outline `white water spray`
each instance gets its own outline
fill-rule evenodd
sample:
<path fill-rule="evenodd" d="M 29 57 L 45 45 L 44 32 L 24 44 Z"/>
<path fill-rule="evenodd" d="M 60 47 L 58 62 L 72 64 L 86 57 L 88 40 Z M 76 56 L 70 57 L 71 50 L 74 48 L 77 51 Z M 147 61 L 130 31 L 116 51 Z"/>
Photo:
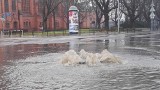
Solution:
<path fill-rule="evenodd" d="M 106 49 L 104 50 L 100 53 L 92 53 L 86 52 L 83 48 L 79 53 L 78 55 L 74 50 L 70 50 L 66 52 L 65 53 L 62 57 L 60 61 L 60 63 L 66 66 L 68 66 L 72 65 L 72 66 L 80 64 L 87 64 L 89 66 L 93 66 L 99 63 L 121 63 L 121 60 L 117 57 L 111 53 Z"/>

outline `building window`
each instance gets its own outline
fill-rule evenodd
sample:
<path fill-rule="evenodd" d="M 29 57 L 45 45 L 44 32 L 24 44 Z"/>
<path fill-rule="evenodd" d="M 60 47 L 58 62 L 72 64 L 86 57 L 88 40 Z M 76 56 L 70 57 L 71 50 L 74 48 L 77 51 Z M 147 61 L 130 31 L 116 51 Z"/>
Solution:
<path fill-rule="evenodd" d="M 6 28 L 10 28 L 10 23 L 8 22 L 5 23 Z"/>
<path fill-rule="evenodd" d="M 2 13 L 2 6 L 1 8 L 2 4 L 2 0 L 0 0 L 0 6 L 1 4 L 0 9 L 0 13 Z"/>
<path fill-rule="evenodd" d="M 42 27 L 42 22 L 40 22 L 39 25 L 39 27 Z"/>
<path fill-rule="evenodd" d="M 8 0 L 4 0 L 5 10 L 5 12 L 9 12 L 9 5 Z"/>
<path fill-rule="evenodd" d="M 15 21 L 13 23 L 13 29 L 17 29 L 18 27 L 18 23 L 19 22 Z"/>
<path fill-rule="evenodd" d="M 57 20 L 55 23 L 56 28 L 60 27 L 59 26 L 59 22 Z"/>
<path fill-rule="evenodd" d="M 30 13 L 30 0 L 22 0 L 22 12 L 25 13 Z"/>
<path fill-rule="evenodd" d="M 25 21 L 23 25 L 24 25 L 24 28 L 30 28 L 31 24 L 31 22 L 27 21 Z"/>
<path fill-rule="evenodd" d="M 23 26 L 25 29 L 26 23 L 26 22 L 23 22 Z"/>
<path fill-rule="evenodd" d="M 29 27 L 31 27 L 31 22 L 29 22 Z"/>
<path fill-rule="evenodd" d="M 12 0 L 12 11 L 16 11 L 16 0 Z"/>
<path fill-rule="evenodd" d="M 38 13 L 41 14 L 42 14 L 42 11 L 44 7 L 43 4 L 43 2 L 44 1 L 40 0 L 38 4 Z"/>
<path fill-rule="evenodd" d="M 29 26 L 28 21 L 27 21 L 25 26 L 28 27 Z"/>
<path fill-rule="evenodd" d="M 59 7 L 58 6 L 55 10 L 55 14 L 56 16 L 60 16 L 61 11 Z"/>

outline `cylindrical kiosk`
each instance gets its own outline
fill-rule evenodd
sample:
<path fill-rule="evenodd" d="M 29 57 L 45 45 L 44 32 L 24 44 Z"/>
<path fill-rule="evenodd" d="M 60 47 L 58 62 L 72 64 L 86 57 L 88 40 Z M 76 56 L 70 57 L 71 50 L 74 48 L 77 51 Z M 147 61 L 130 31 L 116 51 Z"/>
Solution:
<path fill-rule="evenodd" d="M 69 9 L 69 33 L 72 34 L 78 34 L 79 30 L 79 16 L 78 18 L 79 14 L 79 11 L 76 6 L 71 6 Z"/>

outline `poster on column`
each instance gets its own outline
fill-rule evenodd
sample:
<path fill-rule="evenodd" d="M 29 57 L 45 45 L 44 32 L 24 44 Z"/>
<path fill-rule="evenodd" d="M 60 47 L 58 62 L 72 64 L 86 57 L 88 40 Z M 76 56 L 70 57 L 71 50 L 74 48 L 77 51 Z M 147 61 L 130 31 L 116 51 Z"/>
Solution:
<path fill-rule="evenodd" d="M 69 11 L 69 33 L 73 33 L 77 34 L 79 30 L 79 24 L 78 15 L 78 11 Z"/>

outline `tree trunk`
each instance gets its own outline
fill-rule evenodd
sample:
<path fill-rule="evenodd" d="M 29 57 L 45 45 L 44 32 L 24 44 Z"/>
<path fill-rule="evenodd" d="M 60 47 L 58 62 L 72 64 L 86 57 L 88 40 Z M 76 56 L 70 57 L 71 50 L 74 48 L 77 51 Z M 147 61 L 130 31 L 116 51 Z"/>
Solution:
<path fill-rule="evenodd" d="M 118 19 L 117 21 L 118 17 L 118 11 L 117 13 L 118 9 L 116 9 L 115 14 L 114 22 L 116 27 L 118 27 Z"/>
<path fill-rule="evenodd" d="M 131 17 L 130 22 L 130 28 L 134 28 L 135 19 L 132 19 Z"/>
<path fill-rule="evenodd" d="M 105 25 L 105 29 L 108 30 L 109 28 L 109 15 L 107 14 L 104 15 L 105 20 L 104 21 Z"/>
<path fill-rule="evenodd" d="M 67 11 L 67 21 L 66 25 L 68 30 L 69 30 L 69 16 Z"/>
<path fill-rule="evenodd" d="M 101 21 L 101 17 L 98 16 L 98 13 L 96 13 L 96 26 L 99 30 L 101 27 L 100 28 Z"/>
<path fill-rule="evenodd" d="M 43 31 L 42 32 L 46 31 L 47 29 L 47 20 L 43 20 Z"/>
<path fill-rule="evenodd" d="M 56 22 L 55 11 L 53 11 L 53 15 L 54 25 L 54 32 L 56 29 Z"/>
<path fill-rule="evenodd" d="M 96 21 L 96 25 L 99 30 L 100 28 L 101 21 L 100 23 L 100 21 L 102 20 L 97 19 Z"/>
<path fill-rule="evenodd" d="M 45 23 L 43 19 L 42 26 L 42 32 L 44 32 L 45 28 Z"/>

